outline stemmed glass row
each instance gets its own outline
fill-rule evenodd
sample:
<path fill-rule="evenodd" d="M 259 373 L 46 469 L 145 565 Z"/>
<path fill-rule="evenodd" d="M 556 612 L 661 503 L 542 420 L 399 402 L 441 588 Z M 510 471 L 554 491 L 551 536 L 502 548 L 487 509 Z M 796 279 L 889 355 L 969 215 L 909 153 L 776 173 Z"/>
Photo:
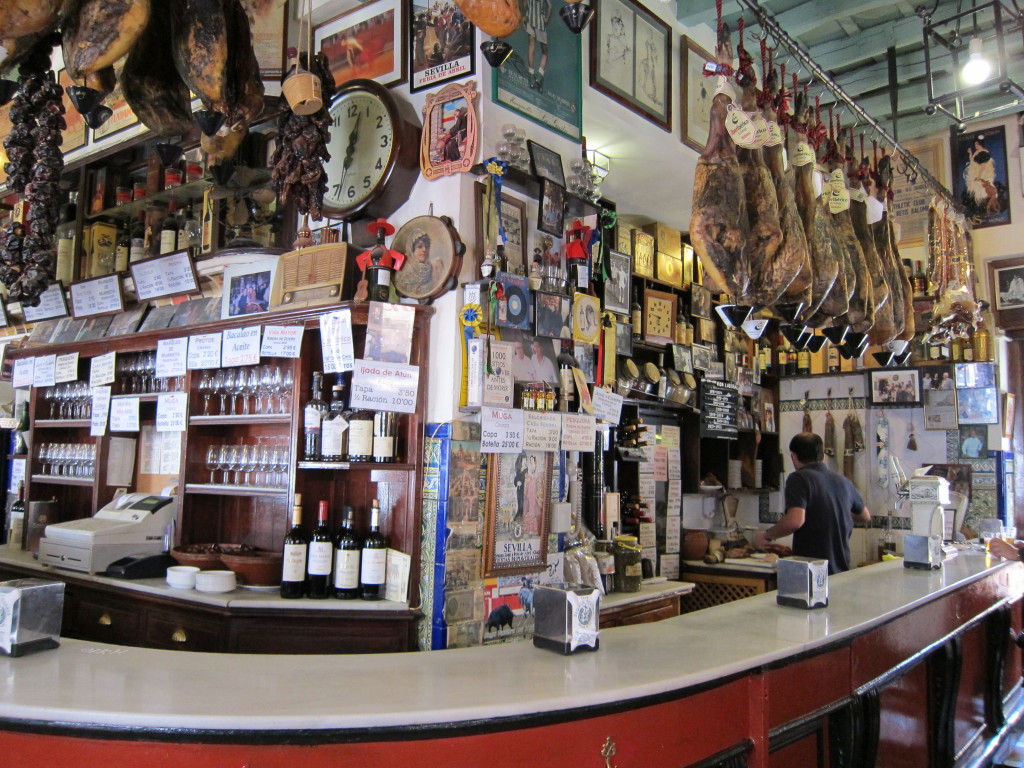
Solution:
<path fill-rule="evenodd" d="M 240 415 L 285 413 L 292 394 L 294 383 L 292 368 L 269 364 L 260 365 L 204 370 L 199 379 L 198 389 L 203 398 L 203 415 Z M 211 402 L 216 397 L 220 407 L 215 414 L 211 414 Z"/>
<path fill-rule="evenodd" d="M 44 443 L 39 446 L 38 457 L 43 475 L 91 479 L 94 473 L 96 450 L 96 445 L 89 443 L 84 444 L 68 443 Z"/>
<path fill-rule="evenodd" d="M 43 393 L 43 399 L 48 405 L 49 419 L 82 419 L 91 417 L 92 392 L 87 381 L 75 381 L 62 383 L 46 388 Z"/>
<path fill-rule="evenodd" d="M 121 393 L 126 394 L 148 394 L 160 392 L 181 391 L 184 384 L 184 377 L 156 377 L 156 352 L 151 350 L 132 354 L 118 354 L 114 373 L 121 379 Z"/>
<path fill-rule="evenodd" d="M 210 484 L 249 486 L 272 488 L 287 488 L 289 460 L 289 452 L 285 437 L 278 438 L 259 438 L 257 444 L 234 444 L 210 445 L 206 451 L 205 465 L 210 474 Z M 216 472 L 222 473 L 220 483 L 216 479 Z"/>

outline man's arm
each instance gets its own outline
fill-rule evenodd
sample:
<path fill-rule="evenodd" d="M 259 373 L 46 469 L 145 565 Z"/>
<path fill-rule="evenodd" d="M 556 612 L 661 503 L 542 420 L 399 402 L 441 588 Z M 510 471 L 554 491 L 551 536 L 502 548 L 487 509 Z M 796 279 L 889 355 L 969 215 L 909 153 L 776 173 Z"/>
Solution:
<path fill-rule="evenodd" d="M 855 522 L 864 523 L 868 523 L 871 519 L 871 513 L 867 507 L 863 507 L 859 513 L 856 512 L 852 513 L 852 517 Z"/>
<path fill-rule="evenodd" d="M 760 549 L 764 549 L 766 545 L 779 538 L 784 537 L 796 532 L 805 523 L 805 509 L 801 507 L 790 507 L 779 521 L 768 529 L 763 531 L 758 531 L 755 537 L 755 546 Z"/>

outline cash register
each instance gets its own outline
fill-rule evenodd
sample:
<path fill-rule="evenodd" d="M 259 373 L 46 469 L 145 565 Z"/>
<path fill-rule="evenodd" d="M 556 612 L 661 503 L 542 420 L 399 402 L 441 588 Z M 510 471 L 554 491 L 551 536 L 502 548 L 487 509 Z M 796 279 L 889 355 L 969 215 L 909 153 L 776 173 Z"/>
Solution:
<path fill-rule="evenodd" d="M 130 493 L 116 498 L 89 518 L 48 525 L 40 542 L 39 562 L 56 567 L 90 573 L 104 572 L 111 564 L 128 556 L 158 554 L 165 551 L 169 544 L 168 531 L 176 517 L 177 497 Z"/>

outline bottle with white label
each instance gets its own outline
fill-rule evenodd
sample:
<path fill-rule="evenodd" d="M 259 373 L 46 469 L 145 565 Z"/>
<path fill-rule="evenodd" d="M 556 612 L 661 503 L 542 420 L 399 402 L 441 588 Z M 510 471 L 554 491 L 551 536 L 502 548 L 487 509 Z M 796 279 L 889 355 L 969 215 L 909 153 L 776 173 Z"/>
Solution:
<path fill-rule="evenodd" d="M 378 499 L 374 499 L 372 503 L 370 526 L 369 532 L 363 542 L 361 553 L 360 576 L 360 598 L 364 600 L 380 600 L 384 598 L 386 575 L 386 562 L 387 540 L 380 531 L 380 512 Z"/>
<path fill-rule="evenodd" d="M 62 214 L 61 223 L 56 227 L 57 245 L 56 278 L 66 287 L 73 281 L 76 237 L 77 200 L 78 192 L 70 192 L 69 201 Z"/>
<path fill-rule="evenodd" d="M 148 257 L 146 246 L 146 231 L 145 212 L 140 212 L 138 218 L 132 223 L 131 227 L 129 257 L 129 263 L 134 263 Z"/>
<path fill-rule="evenodd" d="M 322 422 L 328 409 L 328 404 L 320 397 L 322 372 L 313 372 L 312 377 L 312 387 L 310 399 L 304 404 L 303 411 L 304 443 L 304 461 L 321 461 L 322 433 Z"/>
<path fill-rule="evenodd" d="M 323 461 L 343 461 L 347 453 L 347 440 L 348 422 L 345 416 L 346 408 L 344 394 L 344 385 L 340 383 L 332 387 L 331 399 L 327 415 L 323 418 L 321 429 L 321 457 Z"/>
<path fill-rule="evenodd" d="M 374 412 L 367 409 L 361 409 L 353 412 L 349 417 L 348 438 L 348 461 L 352 462 L 373 461 L 374 455 Z"/>
<path fill-rule="evenodd" d="M 325 599 L 329 596 L 331 589 L 331 576 L 334 550 L 333 543 L 328 524 L 329 506 L 326 500 L 319 501 L 317 524 L 312 534 L 309 546 L 307 568 L 307 590 L 309 598 L 320 599 Z"/>
<path fill-rule="evenodd" d="M 334 597 L 338 599 L 355 599 L 359 597 L 360 575 L 360 564 L 361 542 L 353 527 L 354 509 L 350 506 L 344 506 L 341 526 L 334 542 Z"/>
<path fill-rule="evenodd" d="M 393 412 L 382 411 L 374 413 L 373 457 L 373 461 L 380 463 L 390 463 L 395 461 L 395 451 L 397 427 L 397 414 Z"/>
<path fill-rule="evenodd" d="M 168 211 L 161 228 L 159 254 L 165 254 L 172 253 L 177 250 L 177 242 L 178 238 L 179 224 L 174 201 L 172 199 L 169 203 Z"/>
<path fill-rule="evenodd" d="M 301 506 L 301 494 L 295 494 L 292 515 L 292 527 L 284 538 L 281 588 L 280 593 L 282 598 L 289 599 L 295 599 L 303 597 L 305 589 L 306 565 L 309 540 L 308 536 L 301 526 L 302 511 Z"/>

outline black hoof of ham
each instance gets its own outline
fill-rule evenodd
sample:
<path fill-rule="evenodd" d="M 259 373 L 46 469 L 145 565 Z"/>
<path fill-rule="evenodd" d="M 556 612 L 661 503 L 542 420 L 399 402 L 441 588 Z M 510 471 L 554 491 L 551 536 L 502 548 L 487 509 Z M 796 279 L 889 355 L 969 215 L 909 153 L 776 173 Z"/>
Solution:
<path fill-rule="evenodd" d="M 500 67 L 508 58 L 511 54 L 513 50 L 511 45 L 503 40 L 491 39 L 481 43 L 480 48 L 486 60 L 492 68 Z"/>
<path fill-rule="evenodd" d="M 72 85 L 67 88 L 66 91 L 70 100 L 78 112 L 84 116 L 86 116 L 94 110 L 99 105 L 103 95 L 100 91 L 86 86 Z"/>
<path fill-rule="evenodd" d="M 99 104 L 83 115 L 85 121 L 88 126 L 93 129 L 97 129 L 101 126 L 111 117 L 113 113 L 112 109 L 104 105 Z"/>
<path fill-rule="evenodd" d="M 785 338 L 795 347 L 800 348 L 806 341 L 806 337 L 810 337 L 810 332 L 805 326 L 801 325 L 786 324 L 779 327 Z"/>
<path fill-rule="evenodd" d="M 594 14 L 594 8 L 590 5 L 580 2 L 571 2 L 562 7 L 559 12 L 564 22 L 570 31 L 575 34 L 580 34 L 590 21 Z"/>
<path fill-rule="evenodd" d="M 3 106 L 9 103 L 17 91 L 18 87 L 17 81 L 5 79 L 0 79 L 0 106 Z"/>
<path fill-rule="evenodd" d="M 883 367 L 890 365 L 894 356 L 889 350 L 882 350 L 872 353 L 872 356 L 879 365 Z"/>

